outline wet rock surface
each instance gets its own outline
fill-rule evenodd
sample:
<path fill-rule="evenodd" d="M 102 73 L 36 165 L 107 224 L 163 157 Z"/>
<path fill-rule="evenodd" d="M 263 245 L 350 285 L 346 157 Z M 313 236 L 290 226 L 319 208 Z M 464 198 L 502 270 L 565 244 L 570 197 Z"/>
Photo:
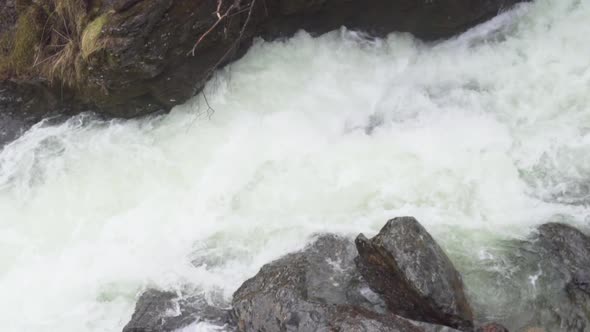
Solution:
<path fill-rule="evenodd" d="M 532 249 L 541 255 L 539 263 L 541 272 L 548 276 L 554 276 L 554 280 L 561 280 L 547 285 L 543 292 L 549 294 L 554 294 L 551 300 L 547 301 L 547 305 L 551 311 L 556 312 L 558 317 L 557 321 L 562 330 L 573 331 L 590 331 L 590 237 L 578 229 L 566 224 L 557 222 L 551 222 L 538 227 L 538 234 L 532 245 Z M 543 318 L 538 318 L 541 323 Z"/>
<path fill-rule="evenodd" d="M 358 269 L 360 257 L 355 244 L 351 239 L 331 234 L 318 235 L 304 250 L 288 254 L 263 266 L 257 274 L 245 282 L 234 294 L 230 310 L 213 307 L 198 297 L 181 297 L 175 293 L 149 290 L 140 297 L 131 321 L 125 328 L 124 332 L 157 331 L 171 331 L 199 321 L 207 321 L 230 330 L 247 331 L 344 331 L 453 332 L 458 330 L 438 323 L 439 313 L 430 311 L 434 303 L 425 301 L 414 305 L 424 305 L 426 309 L 415 307 L 424 314 L 417 318 L 386 304 L 387 298 L 374 292 L 369 284 L 374 279 L 365 279 L 362 273 L 375 272 L 371 266 L 364 266 L 362 271 Z M 424 278 L 423 283 L 430 283 L 437 287 L 441 286 L 438 274 L 427 275 L 423 272 L 419 277 Z M 414 233 L 407 232 L 392 240 L 415 240 Z M 414 219 L 402 218 L 403 223 L 409 221 L 414 230 L 422 228 Z M 426 247 L 438 246 L 429 236 L 422 241 Z M 465 296 L 461 293 L 448 296 L 456 300 Z M 472 327 L 471 322 L 462 322 L 461 328 Z M 392 221 L 383 228 L 388 229 Z M 382 236 L 394 236 L 388 233 Z M 429 318 L 426 314 L 435 315 Z"/>
<path fill-rule="evenodd" d="M 494 317 L 478 316 L 478 320 L 474 322 L 472 310 L 467 301 L 460 276 L 444 252 L 422 226 L 412 216 L 391 219 L 375 237 L 368 239 L 361 234 L 354 240 L 331 234 L 318 235 L 304 250 L 288 254 L 263 266 L 257 274 L 247 281 L 234 293 L 231 305 L 212 305 L 199 296 L 152 290 L 145 292 L 138 301 L 132 318 L 125 328 L 124 332 L 171 331 L 204 321 L 229 331 L 344 331 L 455 332 L 459 331 L 500 332 L 509 331 L 503 325 L 486 321 L 497 321 Z M 514 243 L 512 260 L 520 267 L 523 263 L 536 266 L 540 271 L 532 277 L 527 272 L 522 276 L 531 281 L 539 296 L 526 306 L 515 306 L 510 310 L 521 319 L 510 319 L 516 331 L 588 331 L 590 312 L 589 274 L 590 238 L 583 232 L 566 224 L 554 222 L 541 225 L 532 238 Z M 518 271 L 512 271 L 512 278 L 518 278 Z"/>
<path fill-rule="evenodd" d="M 232 303 L 239 331 L 329 331 L 334 330 L 355 331 L 420 331 L 407 321 L 384 311 L 380 301 L 371 302 L 371 296 L 366 295 L 370 291 L 355 269 L 354 260 L 356 252 L 352 241 L 332 235 L 326 235 L 318 238 L 311 246 L 300 252 L 290 254 L 264 266 L 257 275 L 247 281 L 235 292 Z"/>
<path fill-rule="evenodd" d="M 488 19 L 509 8 L 520 1 L 510 0 L 488 0 L 475 2 L 470 0 L 410 1 L 370 0 L 366 1 L 344 0 L 305 0 L 297 1 L 283 0 L 269 6 L 274 7 L 271 11 L 278 14 L 272 15 L 264 28 L 263 35 L 272 37 L 279 36 L 286 36 L 300 29 L 315 33 L 323 33 L 344 26 L 351 29 L 364 31 L 374 36 L 382 36 L 394 31 L 409 32 L 421 39 L 430 40 L 450 37 Z"/>
<path fill-rule="evenodd" d="M 488 274 L 493 272 L 494 278 L 488 279 L 490 289 L 486 292 L 491 298 L 496 291 L 505 294 L 502 301 L 493 303 L 493 309 L 480 306 L 489 299 L 476 298 L 473 305 L 477 312 L 495 312 L 493 319 L 505 324 L 515 331 L 590 331 L 588 298 L 585 291 L 587 278 L 588 240 L 586 233 L 570 225 L 567 216 L 552 216 L 552 222 L 541 225 L 527 239 L 506 241 L 502 244 L 504 252 L 496 252 L 496 262 Z"/>
<path fill-rule="evenodd" d="M 6 81 L 0 83 L 0 149 L 7 143 L 18 137 L 31 126 L 44 117 L 55 115 L 54 108 L 58 103 L 54 98 L 53 94 L 40 84 L 28 84 Z"/>
<path fill-rule="evenodd" d="M 390 220 L 374 238 L 368 239 L 362 234 L 358 236 L 355 242 L 359 253 L 357 264 L 360 272 L 374 291 L 382 296 L 391 311 L 408 318 L 467 330 L 473 327 L 473 314 L 464 292 L 462 279 L 450 260 L 426 230 L 413 217 L 402 217 Z"/>
<path fill-rule="evenodd" d="M 168 292 L 151 289 L 143 293 L 137 302 L 135 310 L 130 322 L 124 327 L 123 332 L 171 332 L 197 322 L 204 321 L 216 325 L 225 327 L 228 330 L 232 330 L 232 320 L 230 316 L 230 311 L 215 307 L 208 304 L 202 297 L 196 296 L 191 296 L 185 297 L 173 292 Z"/>
<path fill-rule="evenodd" d="M 583 285 L 590 275 L 590 237 L 578 229 L 564 223 L 552 222 L 540 226 L 538 229 L 538 235 L 535 244 L 555 263 L 560 265 L 563 270 L 571 275 L 571 282 L 577 282 Z"/>
<path fill-rule="evenodd" d="M 241 56 L 256 36 L 272 39 L 288 37 L 301 28 L 313 34 L 320 34 L 345 26 L 379 36 L 395 31 L 406 31 L 426 40 L 449 37 L 489 18 L 519 1 L 515 0 L 488 0 L 484 1 L 456 0 L 424 1 L 358 0 L 242 1 L 240 6 L 229 11 L 231 18 L 218 23 L 218 1 L 212 0 L 141 0 L 77 1 L 55 0 L 21 1 L 21 9 L 17 10 L 17 2 L 10 0 L 0 4 L 0 13 L 3 19 L 0 25 L 0 40 L 16 38 L 13 33 L 18 25 L 27 22 L 32 34 L 23 49 L 37 54 L 14 54 L 11 42 L 0 53 L 0 60 L 6 60 L 5 73 L 0 69 L 0 81 L 11 81 L 26 85 L 36 82 L 51 94 L 54 102 L 39 108 L 35 114 L 37 121 L 50 112 L 73 114 L 88 110 L 115 117 L 130 118 L 170 108 L 184 102 L 202 88 L 215 69 Z M 26 104 L 8 109 L 0 104 L 0 113 L 12 117 L 11 109 L 18 111 Z M 59 8 L 70 8 L 74 18 L 60 17 Z M 221 1 L 220 14 L 230 9 L 230 1 Z M 41 29 L 54 21 L 59 25 L 54 29 Z M 65 45 L 63 50 L 50 49 L 54 44 Z M 20 97 L 28 102 L 32 97 L 25 92 Z M 205 36 L 196 48 L 192 50 L 200 36 Z M 64 21 L 70 27 L 60 33 Z M 12 63 L 19 60 L 19 69 Z M 73 34 L 64 39 L 65 32 Z"/>

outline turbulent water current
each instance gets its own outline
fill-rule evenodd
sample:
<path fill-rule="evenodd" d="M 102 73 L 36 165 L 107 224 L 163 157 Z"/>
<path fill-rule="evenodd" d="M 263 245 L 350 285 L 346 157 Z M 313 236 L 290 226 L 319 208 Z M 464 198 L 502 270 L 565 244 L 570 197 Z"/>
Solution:
<path fill-rule="evenodd" d="M 447 251 L 463 275 L 472 301 L 480 313 L 514 327 L 522 323 L 515 311 L 542 295 L 533 282 L 540 272 L 532 268 L 519 272 L 504 258 L 509 240 L 526 238 L 536 225 L 556 218 L 583 227 L 589 225 L 590 172 L 590 0 L 539 0 L 504 14 L 453 39 L 435 43 L 423 43 L 405 34 L 392 34 L 384 39 L 373 39 L 344 29 L 315 38 L 303 32 L 284 42 L 257 42 L 244 58 L 217 73 L 203 93 L 165 115 L 129 121 L 103 121 L 84 114 L 60 124 L 41 123 L 0 151 L 0 328 L 6 332 L 42 332 L 120 331 L 129 319 L 139 293 L 146 288 L 178 289 L 187 285 L 214 303 L 226 305 L 235 289 L 265 263 L 306 244 L 311 234 L 328 231 L 353 236 L 361 232 L 371 236 L 392 216 L 411 215 L 419 219 Z M 186 330 L 205 331 L 214 328 L 201 324 Z"/>

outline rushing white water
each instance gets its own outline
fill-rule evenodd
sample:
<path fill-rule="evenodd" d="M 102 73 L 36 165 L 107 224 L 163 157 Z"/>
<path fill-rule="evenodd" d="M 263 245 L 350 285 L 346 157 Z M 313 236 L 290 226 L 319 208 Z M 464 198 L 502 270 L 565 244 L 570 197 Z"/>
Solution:
<path fill-rule="evenodd" d="M 345 29 L 315 39 L 302 32 L 287 42 L 257 43 L 243 59 L 218 73 L 205 90 L 214 113 L 208 112 L 203 98 L 197 98 L 161 117 L 123 122 L 102 122 L 85 115 L 59 125 L 39 125 L 0 152 L 0 325 L 5 332 L 50 331 L 118 331 L 128 322 L 139 292 L 147 287 L 173 289 L 189 284 L 216 302 L 226 303 L 235 289 L 266 262 L 304 245 L 310 234 L 323 231 L 372 235 L 392 216 L 415 215 L 443 245 L 464 273 L 472 297 L 491 295 L 473 271 L 495 268 L 493 248 L 503 239 L 526 236 L 533 227 L 559 213 L 578 225 L 587 224 L 590 174 L 590 1 L 540 0 L 502 16 L 450 41 L 426 45 L 404 34 L 393 34 L 386 39 L 369 41 Z M 511 304 L 500 287 L 490 303 Z M 488 308 L 491 316 L 503 313 Z M 199 324 L 194 330 L 208 329 Z"/>

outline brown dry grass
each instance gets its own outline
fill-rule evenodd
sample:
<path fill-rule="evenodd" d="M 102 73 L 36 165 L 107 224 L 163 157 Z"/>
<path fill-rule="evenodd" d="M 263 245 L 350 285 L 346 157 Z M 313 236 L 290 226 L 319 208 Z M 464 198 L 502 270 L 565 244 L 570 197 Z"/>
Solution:
<path fill-rule="evenodd" d="M 33 66 L 38 68 L 41 74 L 51 82 L 60 82 L 65 85 L 74 86 L 81 80 L 80 67 L 76 65 L 79 54 L 83 31 L 88 21 L 86 3 L 81 0 L 51 0 L 50 7 L 52 9 L 48 23 L 44 29 L 44 34 L 49 37 L 49 43 L 46 45 L 44 55 L 36 60 Z"/>
<path fill-rule="evenodd" d="M 6 31 L 0 38 L 0 75 L 21 78 L 35 75 L 40 76 L 50 82 L 71 86 L 77 85 L 82 79 L 83 64 L 80 60 L 81 48 L 84 31 L 89 21 L 88 9 L 84 0 L 43 0 L 20 5 L 18 22 L 14 31 Z"/>

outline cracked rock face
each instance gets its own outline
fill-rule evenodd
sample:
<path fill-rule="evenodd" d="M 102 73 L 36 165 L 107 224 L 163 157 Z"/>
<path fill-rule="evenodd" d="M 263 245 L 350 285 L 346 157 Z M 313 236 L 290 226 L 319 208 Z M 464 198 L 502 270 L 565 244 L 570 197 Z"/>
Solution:
<path fill-rule="evenodd" d="M 473 313 L 465 294 L 462 280 L 460 275 L 444 252 L 425 229 L 413 217 L 403 217 L 390 220 L 374 238 L 368 240 L 362 233 L 355 240 L 359 255 L 356 262 L 360 272 L 372 289 L 383 297 L 390 311 L 407 318 L 448 326 L 459 329 L 469 330 L 473 328 Z"/>

